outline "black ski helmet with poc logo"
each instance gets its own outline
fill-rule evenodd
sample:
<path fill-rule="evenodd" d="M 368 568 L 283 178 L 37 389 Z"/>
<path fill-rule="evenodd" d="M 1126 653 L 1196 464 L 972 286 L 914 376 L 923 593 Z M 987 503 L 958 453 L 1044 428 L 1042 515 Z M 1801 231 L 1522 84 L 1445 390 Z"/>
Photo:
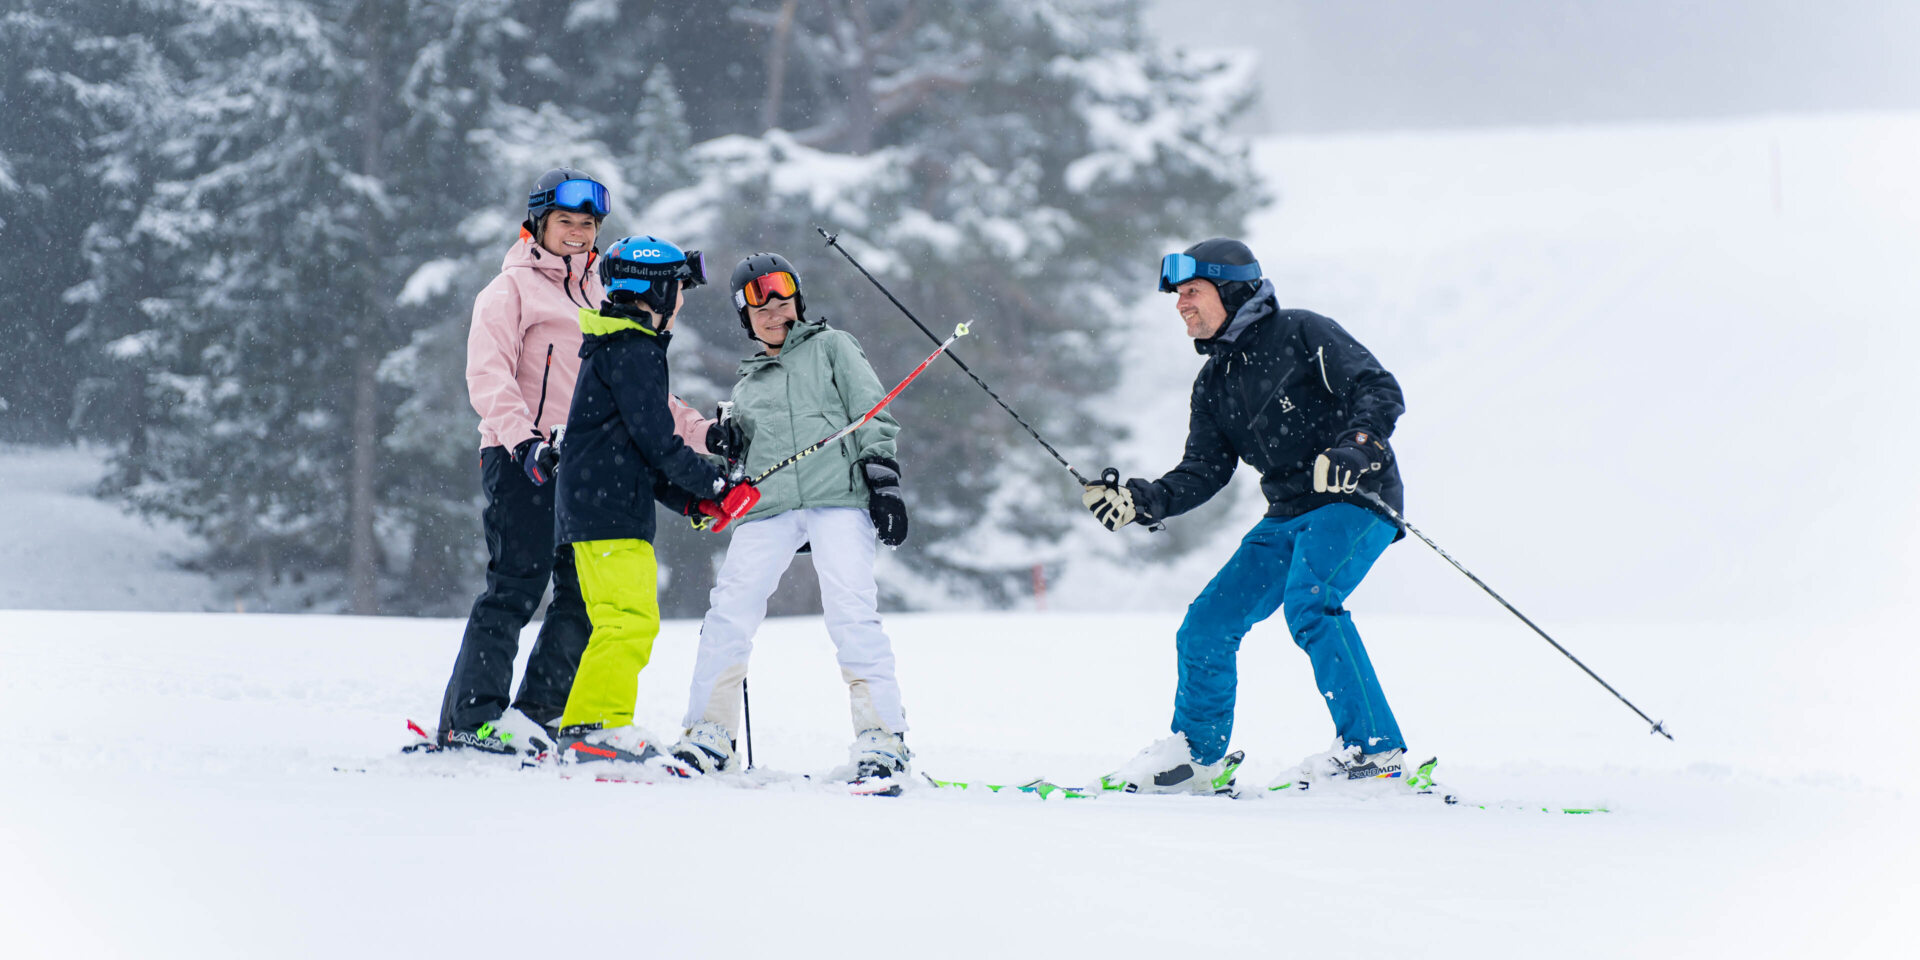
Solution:
<path fill-rule="evenodd" d="M 795 302 L 796 318 L 805 321 L 805 302 L 798 273 L 784 257 L 775 253 L 762 252 L 748 255 L 734 268 L 730 280 L 730 292 L 740 322 L 750 339 L 756 339 L 749 317 L 749 307 L 761 305 L 770 299 L 791 298 Z"/>

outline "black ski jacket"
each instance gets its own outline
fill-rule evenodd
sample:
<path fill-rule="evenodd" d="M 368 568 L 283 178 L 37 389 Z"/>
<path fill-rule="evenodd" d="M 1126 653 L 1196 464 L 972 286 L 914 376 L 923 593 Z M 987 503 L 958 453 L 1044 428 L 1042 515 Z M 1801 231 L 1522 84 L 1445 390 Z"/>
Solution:
<path fill-rule="evenodd" d="M 583 308 L 580 316 L 584 337 L 580 352 L 582 362 L 571 404 L 556 478 L 556 543 L 632 538 L 652 542 L 656 532 L 654 500 L 686 515 L 697 500 L 714 497 L 724 484 L 720 471 L 677 436 L 668 401 L 666 351 L 672 335 L 655 333 L 630 320 Z"/>
<path fill-rule="evenodd" d="M 1367 350 L 1333 320 L 1306 310 L 1279 310 L 1271 280 L 1264 283 L 1215 338 L 1195 341 L 1196 351 L 1208 357 L 1193 384 L 1189 431 L 1182 463 L 1156 481 L 1128 480 L 1137 507 L 1152 521 L 1174 516 L 1199 507 L 1226 485 L 1241 459 L 1259 472 L 1270 518 L 1293 518 L 1330 503 L 1348 502 L 1381 513 L 1377 506 L 1359 494 L 1313 493 L 1312 465 L 1317 455 L 1359 430 L 1378 440 L 1384 449 L 1384 469 L 1363 475 L 1359 489 L 1374 491 L 1397 511 L 1403 509 L 1403 490 L 1395 458 L 1386 443 L 1405 404 L 1398 383 Z"/>

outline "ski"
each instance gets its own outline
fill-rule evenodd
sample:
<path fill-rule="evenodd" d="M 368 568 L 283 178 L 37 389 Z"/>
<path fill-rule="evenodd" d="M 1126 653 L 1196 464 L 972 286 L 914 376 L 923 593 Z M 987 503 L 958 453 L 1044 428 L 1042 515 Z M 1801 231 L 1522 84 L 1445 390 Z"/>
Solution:
<path fill-rule="evenodd" d="M 1462 802 L 1460 798 L 1435 782 L 1433 774 L 1438 762 L 1436 757 L 1428 760 L 1418 766 L 1406 782 L 1412 796 L 1439 798 L 1445 805 L 1486 810 L 1508 809 L 1574 815 L 1589 815 L 1611 813 L 1610 809 L 1603 806 L 1540 806 L 1518 803 L 1501 803 L 1481 804 Z M 1312 782 L 1295 780 L 1276 784 L 1266 788 L 1269 794 L 1285 793 L 1292 795 L 1301 795 L 1309 792 Z M 1367 782 L 1371 780 L 1388 780 L 1396 778 L 1395 774 L 1373 778 L 1360 778 L 1355 782 Z"/>
<path fill-rule="evenodd" d="M 1043 779 L 1037 779 L 1021 784 L 994 784 L 982 782 L 941 780 L 923 773 L 922 778 L 936 788 L 968 790 L 978 789 L 990 793 L 998 793 L 1004 790 L 1034 795 L 1046 799 L 1056 796 L 1068 799 L 1099 797 L 1100 791 L 1097 787 L 1078 787 L 1062 786 Z"/>
<path fill-rule="evenodd" d="M 1212 778 L 1211 785 L 1214 795 L 1220 796 L 1238 797 L 1242 794 L 1236 788 L 1237 771 L 1244 761 L 1245 756 L 1243 751 L 1234 751 L 1225 757 L 1221 772 Z M 1113 792 L 1138 793 L 1137 785 L 1120 779 L 1112 774 L 1101 777 L 1100 786 L 1103 791 Z"/>

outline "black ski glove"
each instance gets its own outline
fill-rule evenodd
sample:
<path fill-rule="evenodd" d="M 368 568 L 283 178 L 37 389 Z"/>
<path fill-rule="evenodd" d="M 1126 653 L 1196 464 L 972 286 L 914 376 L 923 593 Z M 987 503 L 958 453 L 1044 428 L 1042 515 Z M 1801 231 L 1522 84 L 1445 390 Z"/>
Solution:
<path fill-rule="evenodd" d="M 1362 477 L 1367 473 L 1383 470 L 1390 457 L 1384 442 L 1364 431 L 1349 431 L 1337 445 L 1319 454 L 1314 463 L 1313 488 L 1316 493 L 1342 493 L 1351 494 L 1357 491 Z"/>
<path fill-rule="evenodd" d="M 709 451 L 729 461 L 739 460 L 745 454 L 746 442 L 744 432 L 736 421 L 729 418 L 725 420 L 715 419 L 708 429 L 704 440 Z"/>
<path fill-rule="evenodd" d="M 897 463 L 889 459 L 875 457 L 860 462 L 870 491 L 869 511 L 881 543 L 890 546 L 898 546 L 907 538 L 909 525 L 907 513 L 899 488 L 900 476 Z"/>
<path fill-rule="evenodd" d="M 559 450 L 547 440 L 538 436 L 526 439 L 513 450 L 513 459 L 521 465 L 528 478 L 537 486 L 543 485 L 551 478 L 559 460 Z"/>

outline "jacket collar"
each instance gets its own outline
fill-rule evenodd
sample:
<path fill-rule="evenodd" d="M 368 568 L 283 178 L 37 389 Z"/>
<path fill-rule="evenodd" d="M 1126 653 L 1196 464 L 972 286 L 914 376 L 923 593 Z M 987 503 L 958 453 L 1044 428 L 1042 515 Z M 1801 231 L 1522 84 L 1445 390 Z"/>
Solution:
<path fill-rule="evenodd" d="M 637 339 L 658 344 L 664 350 L 671 342 L 671 332 L 655 332 L 630 318 L 605 314 L 596 309 L 582 308 L 579 312 L 579 321 L 583 336 L 581 356 L 585 357 L 603 344 L 622 339 Z"/>
<path fill-rule="evenodd" d="M 826 318 L 816 321 L 801 320 L 793 325 L 781 347 L 781 356 L 785 356 L 803 343 L 822 331 L 828 329 Z M 760 352 L 748 356 L 742 359 L 737 372 L 741 377 L 760 367 L 778 362 L 781 358 Z"/>
<path fill-rule="evenodd" d="M 1193 342 L 1196 352 L 1203 355 L 1221 355 L 1242 347 L 1241 340 L 1246 331 L 1255 324 L 1277 312 L 1277 299 L 1274 284 L 1270 279 L 1265 279 L 1253 295 L 1214 337 Z"/>

